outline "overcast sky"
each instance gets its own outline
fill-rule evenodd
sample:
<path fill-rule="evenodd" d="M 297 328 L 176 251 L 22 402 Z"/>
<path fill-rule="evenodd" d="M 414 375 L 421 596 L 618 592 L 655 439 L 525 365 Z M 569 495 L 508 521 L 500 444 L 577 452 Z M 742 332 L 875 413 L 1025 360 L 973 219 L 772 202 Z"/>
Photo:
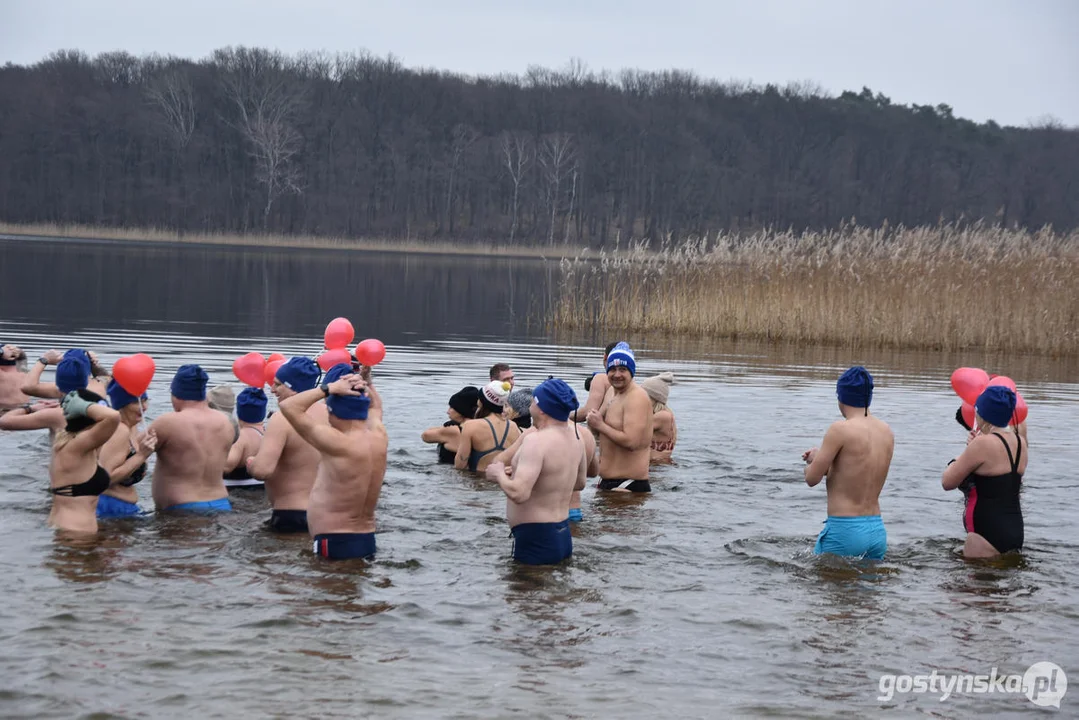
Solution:
<path fill-rule="evenodd" d="M 1071 127 L 1079 125 L 1079 0 L 545 0 L 383 0 L 0 0 L 0 62 L 32 64 L 57 49 L 81 49 L 91 54 L 122 49 L 137 55 L 154 52 L 198 59 L 223 46 L 242 45 L 275 48 L 289 53 L 305 50 L 393 52 L 407 66 L 433 67 L 471 74 L 520 73 L 533 64 L 556 68 L 577 56 L 592 69 L 689 69 L 705 77 L 779 83 L 811 80 L 834 94 L 867 86 L 903 103 L 950 104 L 959 116 L 1021 126 L 1050 114 Z"/>

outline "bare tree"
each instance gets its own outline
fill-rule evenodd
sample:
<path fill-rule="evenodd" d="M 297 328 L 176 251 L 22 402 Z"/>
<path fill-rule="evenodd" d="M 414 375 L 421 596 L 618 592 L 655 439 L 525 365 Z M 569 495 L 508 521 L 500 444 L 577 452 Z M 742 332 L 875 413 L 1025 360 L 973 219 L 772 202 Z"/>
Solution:
<path fill-rule="evenodd" d="M 465 153 L 476 141 L 479 137 L 479 133 L 472 127 L 464 124 L 458 124 L 453 128 L 451 145 L 449 149 L 448 179 L 447 184 L 446 210 L 448 222 L 448 232 L 452 236 L 454 232 L 454 210 L 453 206 L 454 194 L 454 182 L 459 170 L 462 157 Z"/>
<path fill-rule="evenodd" d="M 177 68 L 168 68 L 156 75 L 148 84 L 146 90 L 146 97 L 160 112 L 165 128 L 178 153 L 182 153 L 189 143 L 196 123 L 196 114 L 193 90 L 188 75 Z"/>
<path fill-rule="evenodd" d="M 268 227 L 270 211 L 275 200 L 285 193 L 303 193 L 299 183 L 299 171 L 291 162 L 300 150 L 302 138 L 293 126 L 293 119 L 302 102 L 302 89 L 291 84 L 284 57 L 279 53 L 256 49 L 216 50 L 213 58 L 225 71 L 222 76 L 222 86 L 238 112 L 239 121 L 235 124 L 251 144 L 251 152 L 256 164 L 256 180 L 266 187 L 266 201 L 263 211 L 264 226 Z"/>
<path fill-rule="evenodd" d="M 546 182 L 546 192 L 545 196 L 550 212 L 550 221 L 548 229 L 548 244 L 553 244 L 554 238 L 556 218 L 562 203 L 562 183 L 577 172 L 576 152 L 571 133 L 554 133 L 544 137 L 539 152 L 539 160 Z M 574 183 L 574 193 L 576 190 L 576 183 Z"/>
<path fill-rule="evenodd" d="M 535 153 L 529 138 L 525 133 L 518 131 L 510 132 L 505 130 L 500 137 L 500 146 L 503 157 L 503 163 L 507 170 L 513 185 L 510 244 L 513 243 L 518 228 L 520 191 L 525 176 L 534 161 Z"/>

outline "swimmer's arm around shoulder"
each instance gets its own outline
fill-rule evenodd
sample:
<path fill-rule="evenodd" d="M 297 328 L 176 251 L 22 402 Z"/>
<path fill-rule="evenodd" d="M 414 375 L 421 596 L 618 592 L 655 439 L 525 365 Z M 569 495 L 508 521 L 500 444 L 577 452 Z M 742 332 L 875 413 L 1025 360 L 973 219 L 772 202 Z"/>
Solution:
<path fill-rule="evenodd" d="M 461 434 L 460 426 L 450 426 L 446 427 L 440 426 L 425 429 L 421 435 L 423 442 L 431 444 L 450 442 Z"/>
<path fill-rule="evenodd" d="M 462 425 L 461 434 L 454 462 L 454 467 L 460 470 L 464 470 L 468 469 L 468 461 L 472 451 L 472 446 L 471 429 L 470 423 L 467 422 Z"/>
<path fill-rule="evenodd" d="M 810 463 L 806 467 L 804 471 L 805 481 L 809 487 L 815 487 L 827 475 L 836 456 L 842 448 L 842 432 L 840 422 L 832 424 L 826 432 L 821 446 Z"/>
<path fill-rule="evenodd" d="M 282 414 L 275 414 L 269 421 L 263 439 L 255 456 L 246 458 L 246 466 L 249 474 L 253 477 L 264 481 L 275 472 L 281 455 L 286 444 L 289 421 Z"/>
<path fill-rule="evenodd" d="M 530 499 L 532 491 L 542 469 L 542 454 L 535 446 L 535 442 L 523 444 L 516 457 L 516 463 L 512 475 L 507 475 L 503 472 L 498 474 L 497 481 L 509 500 L 517 504 L 525 503 Z"/>

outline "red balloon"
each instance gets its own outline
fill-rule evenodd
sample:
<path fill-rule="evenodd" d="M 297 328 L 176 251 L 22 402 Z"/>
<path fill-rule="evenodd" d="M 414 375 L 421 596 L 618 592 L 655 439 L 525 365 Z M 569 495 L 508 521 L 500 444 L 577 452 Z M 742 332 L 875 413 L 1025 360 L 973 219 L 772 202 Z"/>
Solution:
<path fill-rule="evenodd" d="M 964 401 L 972 405 L 976 402 L 977 398 L 989 383 L 990 379 L 987 373 L 983 369 L 963 367 L 954 371 L 951 377 L 951 385 L 958 396 Z"/>
<path fill-rule="evenodd" d="M 986 387 L 993 386 L 1001 386 L 1009 388 L 1014 392 L 1017 392 L 1016 384 L 1013 380 L 1005 376 L 994 376 L 989 381 Z"/>
<path fill-rule="evenodd" d="M 1026 402 L 1020 393 L 1016 392 L 1017 398 L 1016 407 L 1013 416 L 1013 425 L 1017 425 L 1023 423 L 1027 418 L 1029 410 Z"/>
<path fill-rule="evenodd" d="M 382 361 L 385 357 L 386 353 L 386 349 L 383 343 L 376 339 L 366 339 L 357 345 L 355 355 L 358 361 L 363 365 L 369 367 L 373 367 Z"/>
<path fill-rule="evenodd" d="M 145 393 L 151 382 L 156 369 L 153 359 L 148 355 L 141 353 L 118 359 L 113 366 L 113 377 L 122 388 L 132 395 L 138 397 Z"/>
<path fill-rule="evenodd" d="M 234 361 L 233 367 L 233 371 L 236 377 L 242 382 L 252 387 L 262 388 L 264 381 L 264 377 L 266 361 L 264 357 L 258 353 L 252 352 L 244 355 Z"/>
<path fill-rule="evenodd" d="M 266 385 L 273 386 L 277 370 L 286 362 L 284 358 L 272 360 L 266 363 L 264 375 L 264 381 Z"/>
<path fill-rule="evenodd" d="M 351 364 L 351 356 L 347 349 L 343 348 L 329 349 L 317 358 L 317 363 L 324 371 L 328 371 L 335 365 L 342 363 Z"/>
<path fill-rule="evenodd" d="M 962 402 L 961 409 L 962 417 L 968 427 L 973 429 L 975 426 L 975 409 L 970 403 Z"/>
<path fill-rule="evenodd" d="M 286 356 L 280 353 L 274 353 L 269 355 L 267 359 L 267 363 L 271 363 L 279 360 L 283 362 L 287 360 Z"/>
<path fill-rule="evenodd" d="M 355 334 L 353 326 L 349 320 L 343 317 L 339 317 L 334 319 L 328 324 L 324 333 L 324 344 L 327 350 L 344 349 L 354 338 Z"/>

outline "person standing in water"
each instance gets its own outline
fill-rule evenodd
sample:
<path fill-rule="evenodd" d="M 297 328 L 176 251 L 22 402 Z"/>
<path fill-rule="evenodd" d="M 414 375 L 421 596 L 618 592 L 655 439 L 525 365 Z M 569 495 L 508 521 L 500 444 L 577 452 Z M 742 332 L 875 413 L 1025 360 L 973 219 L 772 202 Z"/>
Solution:
<path fill-rule="evenodd" d="M 375 511 L 386 471 L 388 439 L 382 420 L 382 402 L 376 390 L 359 375 L 354 374 L 350 364 L 340 363 L 328 371 L 320 387 L 289 397 L 280 403 L 280 411 L 300 435 L 321 454 L 321 459 L 308 507 L 308 521 L 315 554 L 328 559 L 370 558 L 377 552 Z M 308 408 L 324 399 L 329 415 L 327 425 L 316 422 L 307 414 Z"/>
<path fill-rule="evenodd" d="M 505 363 L 496 363 L 490 368 L 489 375 L 489 380 L 492 382 L 507 383 L 512 390 L 515 382 L 515 374 L 509 365 Z"/>
<path fill-rule="evenodd" d="M 420 438 L 426 443 L 437 443 L 438 459 L 439 464 L 453 464 L 458 447 L 462 426 L 466 421 L 474 418 L 479 406 L 481 394 L 479 388 L 467 386 L 450 397 L 447 412 L 448 420 L 442 426 L 429 428 L 423 431 Z"/>
<path fill-rule="evenodd" d="M 456 468 L 482 474 L 493 458 L 516 440 L 521 431 L 513 422 L 503 417 L 503 410 L 509 391 L 508 383 L 493 381 L 483 387 L 481 394 L 480 407 L 474 420 L 466 421 L 463 425 L 454 464 Z"/>
<path fill-rule="evenodd" d="M 507 473 L 505 466 L 496 460 L 486 468 L 487 479 L 497 482 L 507 497 L 506 507 L 507 519 L 514 539 L 513 556 L 518 562 L 531 565 L 557 564 L 572 555 L 572 539 L 569 526 L 569 509 L 572 492 L 585 488 L 587 459 L 575 432 L 568 422 L 569 413 L 578 406 L 577 397 L 565 382 L 552 377 L 535 388 L 531 411 L 536 428 L 522 442 L 513 460 L 512 472 Z"/>
<path fill-rule="evenodd" d="M 650 463 L 670 463 L 677 440 L 677 425 L 673 411 L 667 405 L 670 387 L 674 380 L 673 373 L 665 372 L 641 382 L 641 386 L 646 392 L 652 403 L 652 436 L 650 448 Z"/>
<path fill-rule="evenodd" d="M 156 446 L 156 435 L 150 432 L 140 433 L 136 429 L 143 416 L 143 402 L 147 396 L 137 397 L 127 392 L 113 378 L 107 388 L 111 407 L 119 413 L 120 422 L 114 434 L 102 448 L 100 454 L 100 464 L 110 474 L 110 488 L 98 498 L 97 515 L 99 519 L 128 517 L 140 514 L 137 491 L 134 486 L 143 480 L 147 471 L 147 460 L 154 453 Z"/>
<path fill-rule="evenodd" d="M 584 405 L 571 413 L 570 420 L 576 423 L 584 422 L 589 412 L 601 409 L 610 386 L 606 370 L 609 354 L 619 343 L 614 341 L 606 346 L 603 357 L 603 364 L 604 370 L 595 372 L 585 383 L 585 388 L 588 394 Z"/>
<path fill-rule="evenodd" d="M 156 455 L 157 462 L 152 481 L 152 493 L 157 510 L 206 514 L 232 510 L 223 478 L 224 467 L 234 435 L 230 421 L 222 412 L 210 408 L 206 400 L 207 375 L 199 365 L 187 364 L 178 369 L 171 383 L 172 404 L 174 411 L 157 418 L 149 428 L 157 437 Z"/>
<path fill-rule="evenodd" d="M 12 344 L 2 344 L 0 348 L 0 416 L 10 410 L 26 406 L 30 402 L 30 398 L 21 391 L 26 379 L 26 372 L 20 369 L 20 363 L 24 364 L 26 360 L 26 354 L 21 348 Z"/>
<path fill-rule="evenodd" d="M 53 502 L 48 521 L 50 526 L 59 530 L 89 533 L 97 532 L 98 527 L 96 513 L 98 498 L 110 485 L 110 474 L 98 463 L 99 450 L 112 436 L 119 423 L 119 414 L 107 406 L 102 397 L 83 388 L 71 390 L 63 397 L 62 406 L 66 423 L 64 429 L 58 432 L 53 445 L 52 458 L 49 466 L 50 486 Z M 64 363 L 81 361 L 65 359 L 58 368 L 58 375 Z M 87 362 L 84 377 L 89 375 L 89 366 Z"/>
<path fill-rule="evenodd" d="M 820 447 L 803 452 L 805 482 L 813 488 L 827 476 L 827 518 L 813 550 L 815 554 L 830 553 L 842 556 L 876 559 L 883 558 L 887 548 L 887 534 L 881 516 L 879 497 L 887 477 L 894 448 L 894 436 L 889 426 L 869 413 L 874 385 L 873 378 L 864 367 L 856 366 L 843 373 L 837 383 L 837 397 L 840 411 L 844 419 L 833 423 L 826 432 Z"/>
<path fill-rule="evenodd" d="M 975 403 L 975 428 L 963 453 L 949 464 L 942 476 L 942 487 L 947 491 L 959 488 L 965 495 L 964 528 L 967 533 L 963 553 L 966 558 L 990 558 L 1006 552 L 1022 550 L 1024 540 L 1024 525 L 1020 502 L 1022 480 L 1028 460 L 1027 443 L 1013 423 L 1017 396 L 1008 387 L 990 386 L 984 390 Z"/>
<path fill-rule="evenodd" d="M 267 397 L 261 388 L 247 387 L 239 393 L 236 399 L 236 415 L 239 426 L 238 437 L 231 447 L 226 460 L 224 479 L 226 487 L 230 489 L 261 490 L 264 486 L 262 481 L 251 476 L 247 467 L 247 458 L 257 454 L 264 435 L 264 424 L 267 408 Z"/>
<path fill-rule="evenodd" d="M 272 509 L 267 525 L 270 530 L 280 533 L 308 533 L 307 511 L 309 500 L 319 467 L 320 453 L 300 435 L 282 413 L 276 413 L 270 419 L 256 455 L 246 459 L 247 468 L 252 477 L 263 479 Z M 292 396 L 315 389 L 321 372 L 315 361 L 308 357 L 298 356 L 291 358 L 277 370 L 271 389 L 279 404 Z M 326 402 L 316 401 L 305 411 L 308 417 L 315 425 L 329 425 Z"/>
<path fill-rule="evenodd" d="M 634 380 L 636 370 L 635 355 L 626 343 L 618 343 L 607 356 L 607 375 L 610 385 L 602 410 L 590 410 L 586 417 L 588 426 L 599 434 L 600 472 L 599 490 L 629 492 L 650 492 L 649 472 L 650 448 L 652 437 L 652 404 L 646 392 Z"/>

